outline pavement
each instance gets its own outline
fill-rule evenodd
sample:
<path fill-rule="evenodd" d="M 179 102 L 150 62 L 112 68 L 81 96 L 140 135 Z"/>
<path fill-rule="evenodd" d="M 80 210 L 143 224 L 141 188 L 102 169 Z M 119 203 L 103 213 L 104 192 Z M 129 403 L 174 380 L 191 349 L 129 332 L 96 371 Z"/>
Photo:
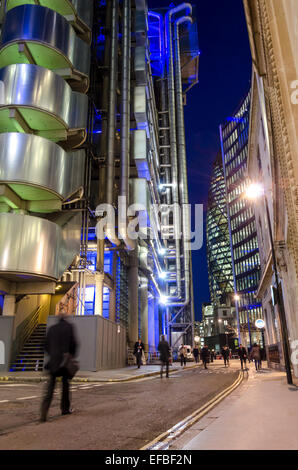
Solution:
<path fill-rule="evenodd" d="M 139 370 L 136 366 L 128 366 L 124 368 L 105 370 L 100 370 L 95 372 L 89 371 L 79 371 L 72 381 L 73 382 L 124 382 L 143 378 L 158 375 L 160 374 L 160 364 L 148 365 L 141 366 Z M 25 372 L 0 372 L 0 382 L 12 381 L 17 382 L 27 381 L 28 382 L 39 382 L 47 380 L 47 372 Z M 170 366 L 170 373 L 182 369 L 178 362 Z M 202 363 L 197 365 L 193 362 L 188 362 L 185 367 L 185 369 L 190 369 L 196 367 L 202 367 Z"/>
<path fill-rule="evenodd" d="M 249 364 L 249 370 L 244 375 L 244 380 L 241 385 L 218 405 L 190 428 L 168 448 L 172 450 L 176 449 L 185 450 L 298 450 L 298 382 L 296 378 L 293 386 L 287 384 L 285 373 L 264 368 L 260 371 L 256 372 L 253 364 Z M 231 368 L 239 368 L 239 361 L 231 361 Z"/>

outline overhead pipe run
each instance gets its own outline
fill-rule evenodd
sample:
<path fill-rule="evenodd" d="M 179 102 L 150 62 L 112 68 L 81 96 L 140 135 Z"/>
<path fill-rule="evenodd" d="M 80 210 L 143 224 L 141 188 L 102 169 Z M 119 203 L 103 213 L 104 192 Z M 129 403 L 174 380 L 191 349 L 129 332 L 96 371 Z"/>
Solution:
<path fill-rule="evenodd" d="M 170 10 L 166 15 L 166 34 L 168 86 L 170 131 L 172 168 L 172 179 L 173 203 L 175 198 L 182 203 L 182 207 L 188 203 L 187 182 L 185 178 L 186 170 L 186 164 L 185 141 L 184 130 L 181 131 L 181 125 L 184 125 L 181 72 L 181 66 L 179 42 L 179 25 L 186 21 L 193 21 L 189 15 L 175 20 L 175 74 L 176 80 L 174 81 L 173 59 L 172 36 L 172 16 L 186 9 L 191 16 L 192 12 L 192 7 L 190 3 L 184 3 Z M 177 235 L 177 228 L 175 231 L 177 286 L 177 297 L 168 298 L 165 304 L 168 307 L 177 306 L 185 306 L 189 304 L 190 298 L 189 286 L 190 288 L 189 254 L 188 245 L 189 237 L 184 235 L 189 233 L 189 215 L 188 211 L 183 210 L 183 219 L 182 223 L 183 229 L 184 285 L 184 299 L 182 300 L 181 282 L 180 244 Z M 179 177 L 180 199 L 178 195 L 178 157 L 180 173 Z M 176 132 L 176 102 L 175 98 L 177 95 L 177 135 Z M 178 140 L 178 153 L 177 150 L 177 138 Z"/>
<path fill-rule="evenodd" d="M 120 161 L 121 171 L 120 192 L 121 210 L 119 209 L 118 214 L 124 214 L 123 219 L 119 217 L 118 220 L 118 229 L 120 237 L 124 240 L 125 245 L 128 250 L 134 250 L 136 245 L 135 240 L 130 239 L 127 232 L 127 210 L 129 198 L 129 178 L 130 156 L 130 108 L 131 86 L 130 87 L 131 72 L 131 0 L 124 0 L 123 5 L 123 25 L 122 38 L 123 42 L 122 47 L 122 63 L 121 106 L 121 122 L 120 126 L 121 130 L 121 152 Z"/>
<path fill-rule="evenodd" d="M 118 54 L 118 34 L 119 0 L 112 0 L 111 35 L 110 67 L 109 104 L 108 102 L 108 118 L 107 141 L 107 197 L 106 201 L 108 205 L 113 206 L 114 201 L 113 194 L 115 170 L 114 172 L 115 160 L 115 143 L 116 121 L 116 98 Z M 113 222 L 108 218 L 105 230 L 107 238 L 115 245 L 119 246 L 121 242 L 120 241 L 115 234 L 115 227 Z"/>

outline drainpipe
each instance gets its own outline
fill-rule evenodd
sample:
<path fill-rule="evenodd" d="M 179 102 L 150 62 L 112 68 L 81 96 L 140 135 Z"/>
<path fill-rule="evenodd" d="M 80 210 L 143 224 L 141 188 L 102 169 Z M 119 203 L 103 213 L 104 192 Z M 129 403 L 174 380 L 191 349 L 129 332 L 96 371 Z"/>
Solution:
<path fill-rule="evenodd" d="M 122 101 L 121 106 L 121 122 L 120 126 L 121 130 L 121 158 L 120 156 L 121 168 L 120 197 L 119 201 L 121 205 L 121 211 L 119 207 L 118 228 L 119 232 L 128 250 L 134 250 L 136 245 L 135 240 L 131 240 L 127 233 L 127 210 L 129 198 L 129 184 L 130 150 L 130 96 L 131 88 L 130 86 L 131 70 L 131 0 L 124 0 L 123 5 L 123 35 L 122 39 L 123 43 L 122 52 L 122 73 L 121 96 Z"/>

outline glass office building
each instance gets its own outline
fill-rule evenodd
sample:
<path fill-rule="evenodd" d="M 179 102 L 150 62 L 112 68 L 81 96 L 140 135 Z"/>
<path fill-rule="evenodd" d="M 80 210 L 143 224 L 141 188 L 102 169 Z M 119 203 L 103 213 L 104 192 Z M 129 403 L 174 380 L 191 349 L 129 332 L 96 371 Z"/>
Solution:
<path fill-rule="evenodd" d="M 260 300 L 255 297 L 259 282 L 261 273 L 255 217 L 252 202 L 245 198 L 245 192 L 248 182 L 246 170 L 247 164 L 250 106 L 251 93 L 249 92 L 232 117 L 228 118 L 220 127 L 224 174 L 226 186 L 228 217 L 234 281 L 234 291 L 239 295 L 239 299 L 236 303 L 238 322 L 238 328 L 241 334 L 241 342 L 249 346 L 255 342 L 262 344 L 262 334 L 255 326 L 255 322 L 258 318 L 262 318 L 262 306 Z"/>
<path fill-rule="evenodd" d="M 209 286 L 211 301 L 213 305 L 220 305 L 229 303 L 228 299 L 234 291 L 232 264 L 230 245 L 227 210 L 225 184 L 221 153 L 219 152 L 214 162 L 208 196 L 208 203 L 206 224 L 207 254 Z"/>

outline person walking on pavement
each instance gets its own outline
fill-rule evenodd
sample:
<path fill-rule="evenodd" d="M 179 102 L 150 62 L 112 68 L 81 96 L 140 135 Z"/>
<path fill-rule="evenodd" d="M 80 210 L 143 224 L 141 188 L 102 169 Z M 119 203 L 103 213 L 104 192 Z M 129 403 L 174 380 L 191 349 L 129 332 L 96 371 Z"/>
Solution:
<path fill-rule="evenodd" d="M 247 353 L 246 349 L 241 343 L 238 350 L 238 354 L 240 359 L 241 364 L 241 368 L 243 371 L 243 362 L 245 366 L 245 370 L 247 369 L 246 362 L 248 356 Z"/>
<path fill-rule="evenodd" d="M 187 352 L 185 347 L 182 343 L 179 349 L 179 354 L 181 363 L 181 367 L 186 366 L 186 358 Z"/>
<path fill-rule="evenodd" d="M 255 342 L 252 348 L 250 355 L 252 360 L 255 362 L 255 366 L 256 370 L 257 371 L 261 369 L 261 357 L 260 346 L 258 346 Z"/>
<path fill-rule="evenodd" d="M 224 362 L 225 368 L 227 364 L 229 366 L 230 351 L 228 347 L 229 346 L 225 346 L 223 347 L 221 352 L 224 360 Z"/>
<path fill-rule="evenodd" d="M 209 346 L 205 345 L 204 346 L 201 350 L 201 358 L 205 369 L 207 369 L 207 363 L 209 363 L 210 356 L 210 352 L 208 347 Z"/>
<path fill-rule="evenodd" d="M 192 352 L 193 352 L 194 359 L 197 364 L 198 362 L 199 354 L 199 350 L 197 346 L 195 345 Z"/>
<path fill-rule="evenodd" d="M 161 368 L 161 372 L 160 370 L 161 379 L 163 376 L 163 370 L 164 364 L 166 367 L 166 377 L 169 378 L 169 365 L 170 353 L 171 353 L 169 344 L 166 340 L 164 335 L 161 335 L 161 340 L 158 345 L 158 350 L 160 354 Z"/>
<path fill-rule="evenodd" d="M 136 357 L 137 365 L 139 369 L 140 367 L 142 362 L 142 358 L 144 354 L 144 345 L 141 340 L 140 337 L 136 343 L 135 342 L 134 350 L 134 354 Z"/>
<path fill-rule="evenodd" d="M 45 367 L 48 371 L 50 376 L 42 403 L 41 408 L 41 416 L 40 420 L 45 423 L 53 395 L 57 376 L 58 377 L 62 377 L 62 386 L 61 409 L 62 415 L 70 414 L 74 411 L 70 408 L 69 383 L 69 374 L 67 370 L 63 365 L 66 355 L 70 355 L 71 357 L 75 357 L 78 347 L 74 327 L 67 319 L 66 315 L 59 315 L 57 323 L 49 328 L 46 337 L 44 349 L 49 356 L 49 360 Z"/>
<path fill-rule="evenodd" d="M 213 348 L 210 353 L 211 361 L 213 364 L 215 357 L 215 353 Z"/>

